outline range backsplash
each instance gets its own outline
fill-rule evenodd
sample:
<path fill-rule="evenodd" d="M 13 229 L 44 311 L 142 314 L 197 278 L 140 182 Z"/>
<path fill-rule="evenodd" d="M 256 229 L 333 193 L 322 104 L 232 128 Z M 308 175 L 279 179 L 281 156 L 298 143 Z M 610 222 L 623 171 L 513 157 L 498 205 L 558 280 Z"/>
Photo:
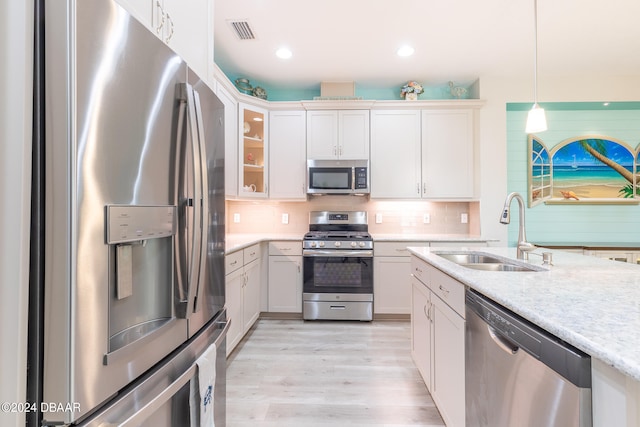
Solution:
<path fill-rule="evenodd" d="M 324 196 L 310 199 L 306 202 L 265 201 L 245 201 L 227 200 L 226 205 L 226 233 L 280 233 L 284 234 L 297 233 L 303 235 L 308 229 L 308 215 L 311 210 L 363 210 L 368 212 L 369 231 L 373 234 L 434 234 L 479 235 L 480 231 L 478 202 L 441 202 L 419 201 L 371 201 L 363 197 L 341 196 Z M 468 223 L 462 223 L 461 219 L 462 214 L 468 214 Z M 430 214 L 430 223 L 424 224 L 424 214 Z M 376 214 L 382 215 L 382 223 L 376 223 Z M 288 224 L 283 224 L 283 214 L 288 214 Z M 240 222 L 234 223 L 234 214 L 239 214 Z"/>

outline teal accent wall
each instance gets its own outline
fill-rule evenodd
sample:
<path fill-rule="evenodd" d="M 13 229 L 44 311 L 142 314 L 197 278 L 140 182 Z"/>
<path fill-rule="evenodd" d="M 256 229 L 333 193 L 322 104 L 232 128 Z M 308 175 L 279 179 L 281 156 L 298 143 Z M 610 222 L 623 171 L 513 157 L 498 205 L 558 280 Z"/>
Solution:
<path fill-rule="evenodd" d="M 539 204 L 532 208 L 526 208 L 527 237 L 529 241 L 539 244 L 576 244 L 609 246 L 640 245 L 640 205 L 553 205 Z M 550 149 L 567 138 L 590 134 L 599 134 L 623 140 L 635 149 L 640 143 L 640 102 L 611 103 L 607 106 L 602 103 L 588 102 L 590 103 L 549 103 L 541 104 L 547 114 L 548 130 L 535 135 Z M 517 191 L 527 200 L 527 162 L 528 156 L 527 135 L 524 131 L 527 113 L 532 104 L 507 104 L 507 166 L 508 192 Z M 517 239 L 518 211 L 517 202 L 513 201 L 508 236 L 508 246 L 515 246 Z"/>
<path fill-rule="evenodd" d="M 259 86 L 266 90 L 269 101 L 294 101 L 311 100 L 321 95 L 320 90 L 320 84 L 314 85 L 300 89 L 293 89 L 286 87 L 273 86 L 268 83 L 254 80 L 249 76 L 241 75 L 234 75 L 223 70 L 233 84 L 237 78 L 247 78 L 253 87 Z M 398 82 L 397 87 L 376 87 L 359 85 L 356 81 L 355 96 L 360 97 L 365 100 L 401 100 L 400 93 L 401 88 L 407 82 Z M 447 82 L 443 84 L 426 85 L 424 93 L 419 96 L 419 100 L 440 99 L 453 99 Z M 456 83 L 456 86 L 463 86 L 470 94 L 472 84 L 466 83 Z"/>

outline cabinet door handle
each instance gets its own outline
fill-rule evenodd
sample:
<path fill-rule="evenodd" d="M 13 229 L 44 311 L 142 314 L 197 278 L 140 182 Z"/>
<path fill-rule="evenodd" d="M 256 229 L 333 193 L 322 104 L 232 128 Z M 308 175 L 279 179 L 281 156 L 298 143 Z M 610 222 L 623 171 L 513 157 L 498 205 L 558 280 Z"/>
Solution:
<path fill-rule="evenodd" d="M 423 194 L 426 194 L 426 182 L 423 182 Z"/>
<path fill-rule="evenodd" d="M 416 189 L 418 196 L 420 193 L 420 183 L 416 183 Z"/>
<path fill-rule="evenodd" d="M 161 31 L 165 21 L 165 13 L 159 1 L 156 1 L 156 8 L 159 10 L 160 18 L 159 22 L 156 28 L 156 31 L 159 35 Z"/>
<path fill-rule="evenodd" d="M 428 303 L 424 305 L 423 310 L 424 313 L 427 319 L 431 319 L 429 318 L 429 314 Z"/>
<path fill-rule="evenodd" d="M 166 14 L 170 26 L 169 29 L 169 33 L 166 38 L 165 41 L 165 43 L 169 43 L 170 39 L 171 40 L 174 33 L 174 24 L 172 19 L 169 13 Z"/>
<path fill-rule="evenodd" d="M 333 148 L 333 155 L 337 155 L 337 146 L 334 145 Z"/>

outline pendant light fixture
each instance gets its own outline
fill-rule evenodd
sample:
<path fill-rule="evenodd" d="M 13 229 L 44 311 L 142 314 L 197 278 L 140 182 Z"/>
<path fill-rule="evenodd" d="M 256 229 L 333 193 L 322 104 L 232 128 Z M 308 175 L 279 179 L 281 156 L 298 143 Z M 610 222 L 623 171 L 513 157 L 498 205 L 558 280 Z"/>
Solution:
<path fill-rule="evenodd" d="M 527 119 L 525 132 L 528 134 L 539 132 L 547 130 L 547 123 L 544 109 L 539 106 L 537 102 L 537 0 L 534 0 L 534 104 L 528 114 Z"/>

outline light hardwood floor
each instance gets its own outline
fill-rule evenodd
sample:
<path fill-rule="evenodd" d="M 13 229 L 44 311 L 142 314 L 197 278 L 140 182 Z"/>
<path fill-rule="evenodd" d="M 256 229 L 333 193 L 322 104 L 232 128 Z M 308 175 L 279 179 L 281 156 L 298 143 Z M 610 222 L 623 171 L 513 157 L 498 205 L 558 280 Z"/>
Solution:
<path fill-rule="evenodd" d="M 283 320 L 260 319 L 227 360 L 227 427 L 257 427 L 396 426 L 445 426 L 412 360 L 410 353 L 410 323 L 405 321 L 385 321 L 361 322 Z"/>

